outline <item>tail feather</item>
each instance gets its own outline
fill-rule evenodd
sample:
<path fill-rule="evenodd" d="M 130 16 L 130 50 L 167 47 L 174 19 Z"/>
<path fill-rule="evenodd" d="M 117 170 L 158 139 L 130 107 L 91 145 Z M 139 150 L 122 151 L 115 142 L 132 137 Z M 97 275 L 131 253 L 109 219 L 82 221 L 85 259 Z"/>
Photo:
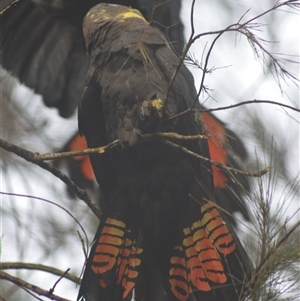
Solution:
<path fill-rule="evenodd" d="M 152 301 L 156 300 L 165 301 L 175 301 L 216 300 L 221 301 L 238 300 L 242 296 L 246 281 L 250 279 L 251 267 L 248 257 L 235 234 L 226 216 L 218 206 L 218 204 L 211 201 L 206 201 L 196 180 L 195 185 L 199 190 L 193 190 L 193 194 L 198 196 L 198 201 L 192 196 L 185 199 L 185 210 L 176 214 L 178 218 L 175 228 L 168 228 L 168 234 L 174 238 L 172 245 L 155 237 L 154 232 L 149 236 L 145 235 L 153 229 L 148 229 L 143 219 L 144 213 L 139 211 L 138 200 L 131 201 L 127 198 L 120 198 L 108 209 L 107 214 L 100 225 L 87 264 L 79 295 L 87 301 L 105 300 L 120 301 L 131 300 L 134 294 L 136 301 Z M 159 234 L 165 230 L 166 224 L 162 222 L 158 233 L 159 237 L 166 237 Z"/>
<path fill-rule="evenodd" d="M 179 245 L 174 248 L 174 252 L 170 262 L 169 279 L 171 291 L 178 300 L 183 301 L 189 300 L 192 295 L 198 300 L 205 300 L 211 296 L 219 295 L 219 300 L 226 300 L 230 295 L 235 301 L 241 293 L 241 290 L 244 284 L 243 280 L 249 276 L 249 267 L 245 261 L 246 255 L 241 246 L 236 244 L 237 239 L 234 235 L 229 225 L 227 225 L 223 217 L 217 207 L 213 202 L 208 202 L 200 208 L 200 218 L 189 226 L 183 229 L 183 237 Z"/>
<path fill-rule="evenodd" d="M 100 225 L 86 267 L 85 276 L 79 292 L 79 299 L 88 300 L 100 300 L 102 297 L 105 300 L 130 300 L 138 277 L 143 250 L 139 245 L 133 231 L 130 228 L 130 223 L 126 223 L 124 220 L 109 216 Z M 96 283 L 91 291 L 91 280 Z"/>

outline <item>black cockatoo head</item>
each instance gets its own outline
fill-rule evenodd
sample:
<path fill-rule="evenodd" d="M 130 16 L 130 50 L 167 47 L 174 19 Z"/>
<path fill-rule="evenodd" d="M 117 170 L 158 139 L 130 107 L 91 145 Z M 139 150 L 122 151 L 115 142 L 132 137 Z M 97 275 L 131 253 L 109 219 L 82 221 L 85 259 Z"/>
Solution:
<path fill-rule="evenodd" d="M 98 67 L 108 59 L 107 54 L 112 55 L 122 49 L 135 48 L 137 43 L 137 35 L 141 35 L 141 41 L 145 41 L 159 45 L 163 45 L 167 44 L 165 37 L 157 31 L 157 35 L 151 35 L 147 29 L 150 25 L 138 10 L 127 7 L 124 11 L 124 6 L 102 3 L 100 3 L 92 8 L 85 17 L 83 23 L 83 32 L 88 56 L 91 64 L 97 63 Z M 129 24 L 131 31 L 124 35 L 124 28 L 128 27 Z"/>

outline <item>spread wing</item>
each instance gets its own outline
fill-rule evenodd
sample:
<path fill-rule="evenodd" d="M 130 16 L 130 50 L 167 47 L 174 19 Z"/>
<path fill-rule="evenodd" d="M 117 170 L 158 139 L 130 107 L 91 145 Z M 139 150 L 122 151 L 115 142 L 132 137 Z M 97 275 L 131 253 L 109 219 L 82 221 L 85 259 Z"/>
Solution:
<path fill-rule="evenodd" d="M 82 20 L 88 10 L 96 4 L 102 2 L 98 0 L 72 0 L 47 1 L 41 0 L 36 1 L 26 0 L 19 1 L 7 0 L 0 0 L 1 16 L 1 55 L 0 60 L 3 67 L 9 71 L 23 83 L 43 96 L 46 106 L 57 107 L 62 117 L 71 117 L 78 105 L 83 87 L 84 77 L 87 71 L 88 64 L 82 31 Z M 140 9 L 148 20 L 153 20 L 153 26 L 159 27 L 162 32 L 166 33 L 177 51 L 180 53 L 183 46 L 183 27 L 179 17 L 180 5 L 180 0 L 164 1 L 129 0 L 127 1 L 108 1 L 112 3 L 120 3 Z"/>

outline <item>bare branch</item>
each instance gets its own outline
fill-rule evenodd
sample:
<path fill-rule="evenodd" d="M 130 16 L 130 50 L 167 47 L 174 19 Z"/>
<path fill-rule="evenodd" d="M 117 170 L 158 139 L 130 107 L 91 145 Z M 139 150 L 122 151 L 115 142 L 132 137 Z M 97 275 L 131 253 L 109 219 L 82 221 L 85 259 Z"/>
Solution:
<path fill-rule="evenodd" d="M 272 167 L 267 167 L 260 171 L 255 173 L 246 172 L 235 168 L 230 167 L 218 162 L 213 161 L 207 158 L 193 152 L 188 149 L 187 148 L 180 145 L 174 143 L 168 140 L 161 140 L 162 142 L 180 150 L 194 157 L 203 161 L 208 162 L 217 167 L 224 170 L 230 171 L 236 174 L 239 174 L 252 177 L 260 177 L 269 172 L 271 168 Z"/>
<path fill-rule="evenodd" d="M 59 158 L 75 156 L 79 156 L 91 154 L 102 154 L 115 147 L 120 144 L 118 139 L 106 145 L 101 147 L 84 149 L 85 150 L 74 151 L 55 153 L 47 153 L 43 154 L 35 153 L 35 160 L 39 161 L 56 159 Z M 140 136 L 140 142 L 143 142 L 157 138 L 165 138 L 181 140 L 195 140 L 204 139 L 208 138 L 204 135 L 181 135 L 177 133 L 173 132 L 158 132 L 160 133 L 146 134 Z"/>
<path fill-rule="evenodd" d="M 69 273 L 64 273 L 66 272 L 59 269 L 44 265 L 40 264 L 29 263 L 19 262 L 1 262 L 0 264 L 0 268 L 1 270 L 8 269 L 17 269 L 36 270 L 43 271 L 49 273 L 59 276 L 63 276 L 67 279 L 77 284 L 81 284 L 81 279 Z"/>
<path fill-rule="evenodd" d="M 184 53 L 185 57 L 194 42 L 202 37 L 209 35 L 217 35 L 212 42 L 209 48 L 208 52 L 206 56 L 204 65 L 201 69 L 203 73 L 198 93 L 194 103 L 197 101 L 199 96 L 204 88 L 204 82 L 206 73 L 210 73 L 208 66 L 209 59 L 213 49 L 217 41 L 224 33 L 229 32 L 237 32 L 245 36 L 255 53 L 258 58 L 262 59 L 264 64 L 268 65 L 265 56 L 266 55 L 271 59 L 272 65 L 271 65 L 274 69 L 278 84 L 280 84 L 278 77 L 284 78 L 282 79 L 288 78 L 296 82 L 299 82 L 299 79 L 289 71 L 285 69 L 279 58 L 276 58 L 274 54 L 272 54 L 263 46 L 264 40 L 257 37 L 251 30 L 258 30 L 262 25 L 258 23 L 254 22 L 263 16 L 278 9 L 282 7 L 287 6 L 294 9 L 298 8 L 300 4 L 299 0 L 288 0 L 290 1 L 278 2 L 271 8 L 254 17 L 243 23 L 240 23 L 242 19 L 246 13 L 242 16 L 238 22 L 230 25 L 222 30 L 212 31 L 198 34 L 194 36 L 192 34 L 185 48 Z M 257 50 L 257 48 L 261 51 L 262 55 L 261 56 Z M 189 56 L 187 60 L 191 60 L 191 56 Z"/>
<path fill-rule="evenodd" d="M 75 193 L 78 198 L 84 201 L 98 218 L 100 218 L 102 214 L 97 206 L 93 202 L 86 192 L 82 189 L 77 186 L 69 177 L 56 168 L 52 164 L 43 161 L 39 161 L 35 159 L 35 153 L 29 151 L 23 148 L 21 148 L 13 144 L 7 142 L 0 138 L 0 147 L 19 156 L 28 161 L 35 164 L 44 169 L 48 171 L 61 180 Z"/>
<path fill-rule="evenodd" d="M 59 296 L 53 294 L 49 291 L 43 289 L 27 282 L 17 277 L 12 276 L 2 271 L 0 271 L 0 279 L 3 279 L 13 283 L 22 288 L 25 290 L 28 290 L 40 296 L 44 296 L 51 300 L 62 301 L 71 301 L 71 300 L 63 298 Z"/>
<path fill-rule="evenodd" d="M 85 254 L 88 253 L 88 239 L 87 235 L 83 227 L 80 223 L 74 216 L 73 214 L 72 214 L 66 209 L 62 206 L 56 203 L 46 199 L 34 196 L 21 194 L 15 193 L 4 192 L 0 191 L 0 194 L 4 195 L 8 195 L 13 196 L 24 197 L 39 200 L 46 202 L 58 207 L 67 213 L 76 223 L 79 226 L 85 237 L 86 244 L 86 248 L 87 250 L 84 251 Z"/>
<path fill-rule="evenodd" d="M 0 10 L 0 14 L 1 16 L 4 12 L 5 14 L 5 10 L 6 11 L 9 9 L 15 4 L 21 0 L 15 0 L 11 3 L 1 11 Z"/>
<path fill-rule="evenodd" d="M 93 154 L 103 154 L 107 152 L 109 150 L 119 145 L 119 141 L 118 139 L 104 146 L 95 148 L 90 148 L 82 150 L 65 152 L 55 153 L 46 153 L 44 154 L 34 153 L 34 159 L 37 161 L 50 160 L 54 159 L 67 157 L 78 156 Z"/>
<path fill-rule="evenodd" d="M 191 140 L 206 139 L 206 135 L 182 135 L 172 132 L 169 133 L 162 132 L 158 133 L 141 135 L 140 143 L 154 139 L 159 139 L 164 143 L 176 148 L 178 148 L 187 153 L 203 161 L 209 162 L 213 165 L 221 169 L 234 172 L 234 173 L 254 177 L 259 177 L 263 175 L 269 171 L 271 167 L 267 167 L 261 171 L 255 173 L 251 173 L 247 172 L 231 167 L 225 165 L 218 162 L 213 161 L 205 157 L 199 155 L 195 153 L 180 145 L 174 143 L 165 139 L 167 138 L 171 139 L 186 140 Z M 41 162 L 38 160 L 48 160 L 56 158 L 75 156 L 95 153 L 100 155 L 119 144 L 119 140 L 116 140 L 111 143 L 105 146 L 97 148 L 92 148 L 79 151 L 74 151 L 50 154 L 50 153 L 40 155 L 37 153 L 28 152 L 34 155 L 34 162 Z"/>
<path fill-rule="evenodd" d="M 300 112 L 300 109 L 293 106 L 287 105 L 282 103 L 269 100 L 259 100 L 253 99 L 255 100 L 249 100 L 230 105 L 226 106 L 219 107 L 215 108 L 205 109 L 197 110 L 199 109 L 192 109 L 190 108 L 177 114 L 170 117 L 169 120 L 180 117 L 181 116 L 188 113 L 193 112 L 211 112 L 223 110 L 230 109 L 244 105 L 251 104 L 257 104 L 261 103 L 275 105 L 285 108 L 290 109 L 297 112 Z"/>
<path fill-rule="evenodd" d="M 208 112 L 217 111 L 234 108 L 237 107 L 248 104 L 255 104 L 262 103 L 275 105 L 293 110 L 293 111 L 300 112 L 300 109 L 295 107 L 278 102 L 267 100 L 259 100 L 253 99 L 255 100 L 249 100 L 238 103 L 232 105 L 215 108 L 209 109 L 204 109 L 199 111 L 202 112 Z"/>
<path fill-rule="evenodd" d="M 49 291 L 52 293 L 54 292 L 56 287 L 60 281 L 64 278 L 65 278 L 66 275 L 70 269 L 69 267 L 63 274 L 64 275 L 61 275 L 59 279 L 55 282 L 53 286 Z"/>

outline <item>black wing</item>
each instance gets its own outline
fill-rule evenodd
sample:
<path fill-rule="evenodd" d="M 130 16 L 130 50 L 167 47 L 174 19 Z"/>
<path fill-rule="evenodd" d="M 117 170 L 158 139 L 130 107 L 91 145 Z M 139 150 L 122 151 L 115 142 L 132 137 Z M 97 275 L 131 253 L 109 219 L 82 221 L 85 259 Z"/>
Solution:
<path fill-rule="evenodd" d="M 13 0 L 0 0 L 1 13 L 1 55 L 0 60 L 4 68 L 20 79 L 20 81 L 42 95 L 47 106 L 58 108 L 60 113 L 63 117 L 68 117 L 73 114 L 78 105 L 83 86 L 84 77 L 86 73 L 88 65 L 82 32 L 82 20 L 88 10 L 96 4 L 103 1 L 97 0 L 72 0 L 48 1 L 43 0 L 35 1 L 38 5 L 30 0 L 24 0 L 13 3 Z M 153 20 L 153 25 L 158 27 L 168 35 L 176 50 L 180 52 L 183 46 L 183 27 L 179 18 L 180 0 L 164 1 L 131 0 L 127 1 L 109 1 L 113 3 L 120 3 L 140 9 L 148 20 Z"/>

